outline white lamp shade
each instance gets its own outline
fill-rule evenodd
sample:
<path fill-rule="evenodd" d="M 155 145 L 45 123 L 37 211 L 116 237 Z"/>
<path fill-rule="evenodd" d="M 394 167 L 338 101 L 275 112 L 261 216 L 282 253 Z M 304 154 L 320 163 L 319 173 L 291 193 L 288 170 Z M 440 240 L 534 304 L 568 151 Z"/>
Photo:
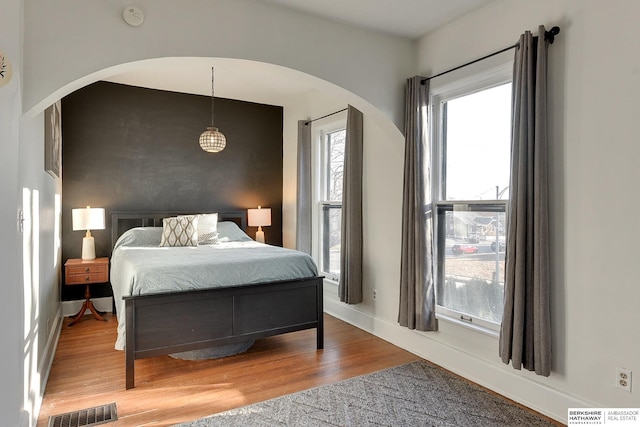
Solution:
<path fill-rule="evenodd" d="M 256 209 L 248 209 L 248 225 L 254 227 L 271 226 L 271 208 L 263 208 L 259 207 Z"/>
<path fill-rule="evenodd" d="M 105 228 L 105 212 L 104 208 L 92 208 L 88 206 L 85 208 L 80 208 L 72 209 L 72 227 L 74 231 L 79 230 L 86 230 L 87 232 L 83 239 L 82 252 L 82 260 L 92 260 L 96 258 L 95 251 L 95 246 L 94 239 L 91 235 L 90 230 L 97 230 Z"/>
<path fill-rule="evenodd" d="M 105 228 L 105 212 L 104 208 L 92 208 L 88 207 L 86 208 L 82 208 L 72 209 L 72 226 L 74 231 L 79 230 L 99 230 Z"/>

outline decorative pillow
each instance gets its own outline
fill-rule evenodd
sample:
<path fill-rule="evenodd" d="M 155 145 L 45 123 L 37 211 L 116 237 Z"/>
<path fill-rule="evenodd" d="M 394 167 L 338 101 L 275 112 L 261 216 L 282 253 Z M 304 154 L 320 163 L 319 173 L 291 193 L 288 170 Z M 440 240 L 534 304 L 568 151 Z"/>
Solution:
<path fill-rule="evenodd" d="M 187 215 L 189 216 L 184 216 L 165 218 L 163 221 L 163 231 L 160 246 L 165 247 L 192 246 L 197 246 L 198 242 L 198 219 L 196 215 Z"/>
<path fill-rule="evenodd" d="M 214 244 L 218 243 L 218 233 L 217 229 L 218 219 L 218 213 L 212 213 L 210 214 L 201 214 L 197 215 L 198 239 L 198 245 L 205 245 Z"/>

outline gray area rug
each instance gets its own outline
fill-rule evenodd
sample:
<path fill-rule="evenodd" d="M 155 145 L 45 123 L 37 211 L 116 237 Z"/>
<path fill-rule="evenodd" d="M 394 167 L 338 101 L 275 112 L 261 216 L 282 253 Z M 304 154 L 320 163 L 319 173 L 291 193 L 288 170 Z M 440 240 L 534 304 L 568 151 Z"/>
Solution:
<path fill-rule="evenodd" d="M 393 368 L 292 394 L 217 414 L 188 423 L 180 424 L 181 427 L 239 426 L 448 426 L 554 426 L 549 421 L 485 390 L 424 361 L 419 361 Z"/>

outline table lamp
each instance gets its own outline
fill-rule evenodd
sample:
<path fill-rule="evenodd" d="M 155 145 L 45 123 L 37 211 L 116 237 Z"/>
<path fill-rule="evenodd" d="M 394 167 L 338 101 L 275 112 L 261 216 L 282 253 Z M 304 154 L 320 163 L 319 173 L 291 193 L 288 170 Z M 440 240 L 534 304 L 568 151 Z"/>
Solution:
<path fill-rule="evenodd" d="M 105 212 L 104 208 L 92 208 L 88 206 L 85 208 L 80 208 L 72 209 L 72 226 L 74 231 L 81 230 L 86 230 L 86 234 L 83 239 L 82 252 L 82 260 L 91 260 L 96 259 L 94 239 L 91 234 L 91 230 L 105 229 Z"/>
<path fill-rule="evenodd" d="M 271 226 L 271 208 L 262 208 L 259 205 L 257 209 L 253 208 L 248 210 L 248 225 L 253 227 L 257 226 L 258 230 L 256 233 L 256 241 L 263 243 L 265 243 L 264 233 L 261 226 Z"/>

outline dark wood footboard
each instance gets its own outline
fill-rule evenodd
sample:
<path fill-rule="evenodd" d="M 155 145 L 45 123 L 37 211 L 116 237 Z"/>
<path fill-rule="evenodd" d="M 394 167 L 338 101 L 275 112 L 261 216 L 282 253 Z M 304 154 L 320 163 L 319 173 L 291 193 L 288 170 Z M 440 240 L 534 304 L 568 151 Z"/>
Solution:
<path fill-rule="evenodd" d="M 323 277 L 314 277 L 306 279 L 273 282 L 166 294 L 156 294 L 125 297 L 126 329 L 126 389 L 134 388 L 134 361 L 138 359 L 233 343 L 317 327 L 317 349 L 323 349 Z"/>

